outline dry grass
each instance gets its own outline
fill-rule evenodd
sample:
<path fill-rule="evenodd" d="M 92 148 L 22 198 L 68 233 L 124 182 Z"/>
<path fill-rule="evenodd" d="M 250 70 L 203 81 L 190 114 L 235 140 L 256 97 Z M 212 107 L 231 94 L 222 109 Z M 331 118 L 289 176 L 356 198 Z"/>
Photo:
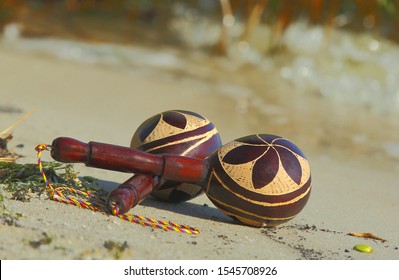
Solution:
<path fill-rule="evenodd" d="M 24 115 L 19 119 L 8 127 L 2 131 L 0 131 L 0 162 L 14 162 L 21 156 L 14 152 L 9 150 L 7 146 L 8 142 L 12 140 L 13 137 L 11 131 L 17 126 L 24 120 L 30 116 L 33 112 L 34 111 L 31 111 Z"/>

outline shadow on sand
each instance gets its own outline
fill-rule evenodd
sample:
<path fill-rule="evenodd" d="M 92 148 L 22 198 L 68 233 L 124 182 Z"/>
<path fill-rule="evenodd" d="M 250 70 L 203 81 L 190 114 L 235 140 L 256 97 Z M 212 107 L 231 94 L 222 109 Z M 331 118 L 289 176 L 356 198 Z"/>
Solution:
<path fill-rule="evenodd" d="M 158 200 L 150 196 L 144 200 L 139 204 L 145 207 L 150 207 L 155 209 L 159 209 L 180 214 L 194 217 L 206 220 L 211 220 L 230 224 L 235 222 L 234 220 L 224 214 L 216 208 L 212 206 L 211 202 L 202 204 L 203 205 L 198 204 L 188 201 L 177 203 L 172 203 Z M 97 184 L 100 188 L 108 193 L 115 189 L 120 185 L 117 183 L 112 181 L 102 180 L 98 180 Z"/>

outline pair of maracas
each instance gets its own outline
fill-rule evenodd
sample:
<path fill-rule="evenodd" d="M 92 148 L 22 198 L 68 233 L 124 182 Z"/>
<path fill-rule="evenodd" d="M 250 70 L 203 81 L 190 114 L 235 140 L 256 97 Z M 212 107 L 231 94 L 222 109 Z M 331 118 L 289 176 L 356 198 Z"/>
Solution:
<path fill-rule="evenodd" d="M 63 162 L 74 163 L 81 162 L 88 166 L 136 174 L 109 194 L 106 202 L 110 208 L 117 206 L 120 214 L 125 213 L 150 194 L 158 199 L 175 202 L 188 200 L 204 192 L 208 197 L 221 211 L 245 224 L 255 226 L 274 226 L 285 222 L 293 218 L 303 209 L 310 195 L 311 185 L 310 167 L 303 153 L 296 145 L 282 137 L 265 134 L 258 134 L 240 138 L 222 146 L 220 137 L 214 125 L 201 115 L 192 112 L 175 110 L 164 112 L 148 119 L 138 128 L 132 139 L 130 148 L 94 142 L 84 143 L 71 138 L 61 137 L 53 140 L 51 154 L 54 159 Z"/>

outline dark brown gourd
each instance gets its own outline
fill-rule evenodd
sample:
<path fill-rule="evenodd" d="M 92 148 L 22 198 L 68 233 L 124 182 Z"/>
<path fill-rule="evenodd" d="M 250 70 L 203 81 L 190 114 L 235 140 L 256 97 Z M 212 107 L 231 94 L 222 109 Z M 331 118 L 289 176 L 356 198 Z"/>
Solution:
<path fill-rule="evenodd" d="M 130 147 L 143 151 L 155 154 L 172 154 L 200 158 L 205 158 L 220 148 L 222 144 L 220 136 L 214 125 L 209 120 L 202 116 L 193 112 L 181 110 L 176 110 L 172 111 L 168 111 L 155 115 L 144 122 L 138 128 L 132 138 Z M 150 194 L 160 200 L 171 202 L 178 202 L 190 200 L 203 192 L 201 187 L 197 185 L 161 179 L 155 188 Z"/>
<path fill-rule="evenodd" d="M 240 138 L 225 145 L 210 157 L 210 176 L 205 192 L 210 200 L 221 210 L 228 215 L 236 218 L 245 224 L 256 226 L 274 226 L 285 222 L 293 218 L 303 209 L 309 197 L 311 188 L 311 177 L 309 164 L 305 156 L 299 148 L 291 142 L 279 136 L 260 134 Z"/>

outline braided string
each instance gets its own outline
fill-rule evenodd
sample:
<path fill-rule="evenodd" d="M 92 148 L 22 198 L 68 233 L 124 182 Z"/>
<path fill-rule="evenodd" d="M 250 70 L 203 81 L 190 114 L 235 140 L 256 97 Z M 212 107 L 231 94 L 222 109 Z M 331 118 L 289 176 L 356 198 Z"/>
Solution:
<path fill-rule="evenodd" d="M 62 203 L 76 206 L 97 212 L 101 212 L 114 215 L 115 216 L 126 221 L 144 226 L 151 227 L 168 231 L 172 231 L 190 234 L 199 234 L 199 230 L 195 228 L 186 225 L 182 225 L 169 221 L 164 221 L 133 214 L 119 214 L 119 209 L 117 204 L 113 203 L 111 212 L 110 214 L 106 206 L 106 200 L 102 197 L 96 196 L 84 191 L 78 190 L 74 188 L 65 186 L 54 188 L 46 176 L 43 167 L 41 159 L 42 153 L 45 150 L 50 150 L 49 146 L 45 144 L 40 144 L 35 148 L 37 152 L 37 161 L 39 169 L 46 185 L 49 197 L 53 200 Z M 67 190 L 77 197 L 96 200 L 97 201 L 92 203 L 88 201 L 64 195 Z"/>

